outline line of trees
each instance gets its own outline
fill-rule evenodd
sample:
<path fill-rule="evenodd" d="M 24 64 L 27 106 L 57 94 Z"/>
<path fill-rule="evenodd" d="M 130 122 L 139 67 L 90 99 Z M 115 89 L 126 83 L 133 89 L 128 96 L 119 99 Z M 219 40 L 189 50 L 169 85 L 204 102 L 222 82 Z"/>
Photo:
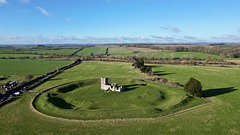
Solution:
<path fill-rule="evenodd" d="M 135 62 L 131 65 L 135 67 L 135 68 L 139 68 L 142 73 L 147 73 L 145 74 L 152 75 L 153 73 L 152 68 L 148 66 L 146 66 L 144 65 L 144 61 L 141 57 L 140 59 L 135 59 Z"/>

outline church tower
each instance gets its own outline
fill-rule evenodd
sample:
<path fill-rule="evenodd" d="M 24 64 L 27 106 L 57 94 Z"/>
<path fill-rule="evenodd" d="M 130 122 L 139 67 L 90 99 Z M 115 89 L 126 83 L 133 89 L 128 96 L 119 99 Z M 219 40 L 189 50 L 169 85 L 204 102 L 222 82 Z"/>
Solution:
<path fill-rule="evenodd" d="M 108 78 L 106 78 L 102 77 L 101 80 L 101 89 L 104 89 L 105 91 L 106 87 L 105 89 L 106 85 L 108 85 Z"/>

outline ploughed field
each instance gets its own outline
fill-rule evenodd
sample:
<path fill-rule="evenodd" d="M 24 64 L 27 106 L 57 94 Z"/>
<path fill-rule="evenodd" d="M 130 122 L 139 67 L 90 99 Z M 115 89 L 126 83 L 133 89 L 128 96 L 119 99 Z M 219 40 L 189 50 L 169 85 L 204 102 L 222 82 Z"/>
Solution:
<path fill-rule="evenodd" d="M 157 84 L 150 82 L 141 82 L 136 79 L 146 77 L 138 73 L 138 69 L 131 69 L 131 64 L 121 63 L 82 62 L 83 63 L 60 74 L 41 85 L 30 92 L 23 95 L 16 100 L 0 108 L 0 126 L 5 127 L 0 130 L 0 134 L 90 134 L 240 134 L 239 126 L 240 122 L 239 114 L 240 108 L 239 98 L 240 94 L 239 90 L 240 88 L 239 82 L 240 68 L 223 68 L 211 67 L 189 66 L 161 65 L 151 65 L 155 73 L 161 77 L 185 84 L 190 77 L 194 77 L 202 82 L 204 93 L 213 102 L 176 114 L 167 117 L 163 117 L 152 119 L 142 119 L 138 120 L 128 119 L 120 121 L 109 120 L 103 121 L 84 122 L 63 120 L 56 119 L 47 117 L 39 114 L 31 107 L 32 103 L 38 92 L 51 88 L 51 90 L 41 95 L 47 100 L 38 103 L 44 107 L 52 107 L 47 111 L 48 115 L 56 116 L 56 111 L 60 118 L 63 110 L 80 112 L 84 110 L 91 111 L 102 110 L 107 110 L 103 106 L 90 110 L 92 104 L 83 106 L 78 103 L 83 101 L 82 94 L 93 96 L 91 93 L 83 93 L 88 89 L 95 93 L 100 97 L 106 94 L 114 96 L 117 92 L 104 93 L 96 83 L 86 85 L 82 84 L 82 86 L 70 91 L 62 91 L 61 88 L 76 84 L 87 81 L 99 81 L 101 77 L 105 76 L 114 79 L 108 81 L 111 83 L 119 83 L 119 85 L 126 85 L 139 84 L 137 88 L 121 93 L 130 96 L 130 92 L 134 95 L 142 95 L 136 90 L 144 91 L 142 83 L 147 87 L 155 87 L 154 91 L 161 91 L 167 103 L 172 106 L 176 100 L 169 99 L 172 91 L 177 93 L 176 99 L 181 99 L 185 96 L 179 96 L 183 90 L 172 86 L 168 86 L 161 84 Z M 146 104 L 142 105 L 140 100 L 137 107 L 132 107 L 135 109 L 147 106 L 154 108 L 159 107 L 164 112 L 168 111 L 164 106 L 162 100 L 157 104 Z M 173 106 L 181 109 L 199 104 L 199 99 L 192 99 L 188 102 L 185 102 L 181 105 Z M 69 109 L 63 109 L 62 106 L 57 106 L 59 102 L 50 100 L 55 98 L 64 99 L 65 102 L 72 105 Z M 111 108 L 117 110 L 117 106 L 112 105 Z M 73 99 L 67 99 L 67 94 Z M 74 83 L 58 86 L 70 82 Z M 147 115 L 138 115 L 146 118 Z M 86 99 L 89 103 L 92 99 Z M 94 99 L 97 107 L 97 99 Z M 28 130 L 22 128 L 27 126 Z M 103 97 L 101 100 L 106 103 Z M 52 111 L 55 114 L 48 114 Z M 131 99 L 134 101 L 137 97 Z M 174 111 L 174 108 L 168 110 Z M 118 82 L 116 78 L 120 78 Z M 76 112 L 75 116 L 79 115 Z M 121 78 L 128 78 L 122 80 Z M 40 95 L 39 100 L 42 98 Z M 39 110 L 42 112 L 45 110 Z M 68 116 L 64 118 L 70 118 Z"/>

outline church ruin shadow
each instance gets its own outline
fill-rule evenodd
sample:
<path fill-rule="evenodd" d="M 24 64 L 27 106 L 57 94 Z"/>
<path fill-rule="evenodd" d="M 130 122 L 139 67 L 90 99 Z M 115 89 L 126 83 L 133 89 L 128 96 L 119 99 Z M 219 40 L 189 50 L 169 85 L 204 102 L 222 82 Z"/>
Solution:
<path fill-rule="evenodd" d="M 142 86 L 146 86 L 148 84 L 132 84 L 130 85 L 124 85 L 125 89 L 124 91 L 130 91 L 138 88 Z"/>

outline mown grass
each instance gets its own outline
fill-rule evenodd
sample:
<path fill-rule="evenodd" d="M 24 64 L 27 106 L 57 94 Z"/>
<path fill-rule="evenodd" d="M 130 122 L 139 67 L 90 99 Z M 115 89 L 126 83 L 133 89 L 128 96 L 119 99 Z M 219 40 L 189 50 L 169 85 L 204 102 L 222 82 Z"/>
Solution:
<path fill-rule="evenodd" d="M 125 86 L 125 91 L 121 92 L 112 92 L 106 93 L 100 89 L 100 78 L 97 79 L 85 80 L 78 82 L 76 82 L 55 88 L 45 94 L 42 94 L 34 103 L 34 105 L 37 109 L 46 114 L 65 118 L 78 119 L 94 119 L 111 118 L 140 117 L 144 117 L 157 116 L 172 108 L 171 107 L 178 103 L 186 97 L 186 93 L 182 89 L 174 87 L 157 84 L 155 83 L 139 81 L 134 79 L 118 78 L 110 79 L 110 83 L 118 82 L 120 86 L 121 85 Z M 198 103 L 204 102 L 198 99 Z"/>
<path fill-rule="evenodd" d="M 93 47 L 85 48 L 77 53 L 77 55 L 82 56 L 91 55 L 93 52 L 93 55 L 100 54 L 105 54 L 106 50 L 107 47 L 105 46 L 96 46 L 98 47 Z"/>
<path fill-rule="evenodd" d="M 114 55 L 118 54 L 119 55 L 128 53 L 132 53 L 134 52 L 124 47 L 115 46 L 111 46 L 110 48 L 109 46 L 108 54 L 110 55 Z"/>
<path fill-rule="evenodd" d="M 6 57 L 4 58 L 14 57 L 16 58 L 21 57 L 31 57 L 29 58 L 35 57 L 39 57 L 39 55 L 23 54 L 0 54 L 0 57 Z"/>
<path fill-rule="evenodd" d="M 187 58 L 191 59 L 189 58 L 195 58 L 193 57 L 203 59 L 209 58 L 212 59 L 216 59 L 233 60 L 239 60 L 240 58 L 229 58 L 223 57 L 216 55 L 207 54 L 203 53 L 191 52 L 163 52 L 153 51 L 149 51 L 147 52 L 130 53 L 127 53 L 113 54 L 110 56 L 123 56 L 121 57 L 134 56 L 141 57 L 154 58 L 158 59 L 160 58 L 164 59 L 165 58 Z"/>
<path fill-rule="evenodd" d="M 191 134 L 205 134 L 240 134 L 239 126 L 240 122 L 239 114 L 240 110 L 240 104 L 239 100 L 240 92 L 239 78 L 240 74 L 240 69 L 228 68 L 204 67 L 188 66 L 154 65 L 153 70 L 166 74 L 164 75 L 159 75 L 169 80 L 173 80 L 184 83 L 191 77 L 194 77 L 202 81 L 203 89 L 209 93 L 212 93 L 210 99 L 215 101 L 213 103 L 167 117 L 150 120 L 132 120 L 114 121 L 86 122 L 86 123 L 70 121 L 66 121 L 50 118 L 40 115 L 32 110 L 30 106 L 32 100 L 36 95 L 36 93 L 31 93 L 25 94 L 17 100 L 0 108 L 0 126 L 3 127 L 0 132 L 2 134 L 145 134 Z M 86 79 L 77 72 L 80 72 L 81 66 L 86 69 L 86 65 L 79 65 L 79 66 L 67 71 L 52 79 L 52 82 L 47 82 L 34 90 L 36 91 L 40 91 L 71 80 L 71 77 L 75 80 Z M 105 63 L 105 66 L 100 66 L 96 63 L 96 68 L 92 69 L 99 69 L 99 72 L 104 72 L 104 70 L 98 67 L 106 67 L 106 69 L 122 69 L 116 67 L 112 68 L 110 63 Z M 118 76 L 123 77 L 131 73 L 129 69 L 125 68 L 124 70 L 128 72 L 122 75 L 116 70 L 117 73 L 113 72 L 111 77 Z M 67 72 L 74 72 L 76 75 L 63 78 Z M 89 71 L 90 78 L 95 78 L 94 74 L 101 75 L 103 74 L 95 72 L 91 74 Z M 117 66 L 126 66 L 131 64 L 122 63 Z M 136 72 L 135 70 L 131 70 L 134 75 Z M 141 75 L 137 75 L 136 78 L 141 77 Z"/>
<path fill-rule="evenodd" d="M 0 60 L 0 78 L 6 78 L 2 80 L 0 80 L 0 85 L 1 83 L 5 83 L 8 81 L 16 80 L 15 81 L 25 80 L 24 76 L 28 74 L 31 74 L 35 76 L 36 77 L 40 75 L 42 75 L 48 72 L 50 72 L 58 68 L 58 67 L 62 67 L 71 63 L 70 61 L 51 61 L 33 60 Z"/>
<path fill-rule="evenodd" d="M 138 53 L 120 54 L 112 55 L 115 56 L 137 56 L 150 58 L 154 57 L 155 58 L 170 58 L 172 57 L 177 58 L 175 57 L 179 58 L 183 58 L 181 57 L 188 58 L 194 58 L 194 57 L 203 59 L 208 58 L 215 59 L 213 58 L 218 59 L 222 58 L 220 56 L 207 54 L 194 52 L 160 52 L 154 51 L 156 52 L 148 52 L 140 53 L 142 52 Z M 230 59 L 232 58 L 227 58 Z"/>
<path fill-rule="evenodd" d="M 31 53 L 46 54 L 50 54 L 65 55 L 70 55 L 72 54 L 80 48 L 66 48 L 62 47 L 64 48 L 36 48 L 28 49 L 30 48 L 23 49 L 25 48 L 21 49 L 4 49 L 0 50 L 0 53 Z"/>
<path fill-rule="evenodd" d="M 53 61 L 35 60 L 0 60 L 0 75 L 8 76 L 9 75 L 23 75 L 30 74 L 37 75 L 41 75 L 54 70 L 58 67 L 62 67 L 66 65 L 71 63 L 71 61 Z"/>
<path fill-rule="evenodd" d="M 159 50 L 154 50 L 150 48 L 145 48 L 131 47 L 127 47 L 127 49 L 138 52 L 155 52 Z"/>
<path fill-rule="evenodd" d="M 79 55 L 83 56 L 90 55 L 93 53 L 94 55 L 101 54 L 105 54 L 107 48 L 109 48 L 108 53 L 110 55 L 121 55 L 125 54 L 132 53 L 132 51 L 124 47 L 120 47 L 116 45 L 105 45 L 101 46 L 97 46 L 93 47 L 85 48 L 76 54 Z"/>

